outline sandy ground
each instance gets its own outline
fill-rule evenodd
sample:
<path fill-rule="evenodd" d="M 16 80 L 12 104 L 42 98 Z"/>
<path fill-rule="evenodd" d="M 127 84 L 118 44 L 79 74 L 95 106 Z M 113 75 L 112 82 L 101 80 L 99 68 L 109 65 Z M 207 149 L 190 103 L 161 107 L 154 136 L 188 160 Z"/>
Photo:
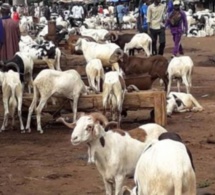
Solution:
<path fill-rule="evenodd" d="M 104 186 L 100 175 L 94 165 L 87 165 L 87 147 L 84 145 L 73 147 L 70 141 L 71 130 L 63 126 L 55 125 L 48 126 L 45 130 L 45 134 L 41 135 L 34 128 L 32 134 L 20 134 L 17 126 L 17 130 L 5 132 L 0 134 L 0 195 L 84 195 L 88 194 L 97 195 L 104 195 Z M 215 76 L 215 64 L 213 57 L 215 52 L 214 41 L 215 37 L 209 37 L 205 38 L 183 38 L 183 45 L 185 49 L 185 54 L 191 56 L 195 63 L 193 75 L 193 82 L 192 93 L 199 101 L 205 109 L 202 113 L 192 113 L 174 114 L 172 118 L 168 118 L 168 123 L 166 127 L 168 131 L 179 133 L 192 152 L 196 169 L 197 182 L 197 186 L 204 190 L 206 189 L 215 192 L 215 145 L 206 143 L 207 138 L 215 134 L 214 126 L 215 122 L 215 106 L 214 102 L 215 94 L 214 84 Z M 139 123 L 134 122 L 136 118 L 145 118 L 145 112 L 135 112 L 128 119 L 130 123 L 127 122 L 122 125 L 124 129 L 129 129 L 143 124 L 143 122 Z M 172 40 L 169 34 L 167 37 L 166 55 L 168 59 L 171 54 Z M 132 178 L 125 182 L 132 185 Z M 157 82 L 154 87 L 159 87 Z"/>

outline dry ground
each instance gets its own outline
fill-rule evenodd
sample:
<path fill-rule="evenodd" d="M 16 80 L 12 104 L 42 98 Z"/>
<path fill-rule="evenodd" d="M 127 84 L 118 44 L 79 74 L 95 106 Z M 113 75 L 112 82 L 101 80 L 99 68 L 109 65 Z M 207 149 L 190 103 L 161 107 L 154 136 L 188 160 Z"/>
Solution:
<path fill-rule="evenodd" d="M 6 132 L 0 134 L 0 195 L 84 195 L 88 194 L 97 195 L 104 195 L 104 187 L 100 176 L 94 165 L 87 165 L 87 147 L 83 145 L 75 147 L 71 145 L 70 140 L 71 130 L 61 126 L 52 125 L 45 130 L 45 134 L 41 135 L 36 132 L 34 127 L 32 134 L 20 134 L 18 130 Z M 214 128 L 215 124 L 215 106 L 214 102 L 215 98 L 215 90 L 214 86 L 215 76 L 215 64 L 212 58 L 215 53 L 215 37 L 209 37 L 205 38 L 183 38 L 183 44 L 186 55 L 191 56 L 195 63 L 193 75 L 193 84 L 192 93 L 206 109 L 200 113 L 192 113 L 176 114 L 169 118 L 166 128 L 170 131 L 179 133 L 192 152 L 196 169 L 197 181 L 197 185 L 202 188 L 215 192 L 215 145 L 205 142 L 209 136 L 215 136 L 215 132 Z M 132 123 L 124 123 L 123 127 L 127 129 L 138 126 L 143 123 L 135 123 L 135 118 L 145 118 L 144 113 L 135 112 L 129 119 Z M 171 36 L 167 36 L 166 56 L 169 57 L 171 53 L 172 43 Z M 132 184 L 130 179 L 129 183 Z"/>

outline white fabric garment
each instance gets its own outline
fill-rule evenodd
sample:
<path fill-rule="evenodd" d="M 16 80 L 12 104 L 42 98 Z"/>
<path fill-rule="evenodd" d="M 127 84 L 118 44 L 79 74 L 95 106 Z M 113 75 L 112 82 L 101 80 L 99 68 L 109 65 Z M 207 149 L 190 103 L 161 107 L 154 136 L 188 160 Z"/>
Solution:
<path fill-rule="evenodd" d="M 81 6 L 75 6 L 72 8 L 73 18 L 82 18 L 82 16 L 84 13 L 83 7 Z"/>

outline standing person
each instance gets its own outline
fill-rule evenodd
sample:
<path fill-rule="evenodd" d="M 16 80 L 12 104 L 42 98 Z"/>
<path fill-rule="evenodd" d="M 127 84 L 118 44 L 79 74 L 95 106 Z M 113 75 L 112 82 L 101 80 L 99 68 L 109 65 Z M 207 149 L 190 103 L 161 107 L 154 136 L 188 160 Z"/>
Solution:
<path fill-rule="evenodd" d="M 20 18 L 18 13 L 15 6 L 14 8 L 13 6 L 13 12 L 12 19 L 19 22 Z"/>
<path fill-rule="evenodd" d="M 116 8 L 118 20 L 119 21 L 118 26 L 119 31 L 121 31 L 123 21 L 124 11 L 124 7 L 121 1 L 119 1 L 117 7 Z"/>
<path fill-rule="evenodd" d="M 180 1 L 178 0 L 173 1 L 174 9 L 169 15 L 166 22 L 166 27 L 170 27 L 170 30 L 173 37 L 174 44 L 173 53 L 172 57 L 177 56 L 177 54 L 184 54 L 182 45 L 181 44 L 181 38 L 183 34 L 183 33 L 187 34 L 188 27 L 186 15 L 180 8 Z"/>
<path fill-rule="evenodd" d="M 148 33 L 148 29 L 147 18 L 147 13 L 148 7 L 150 4 L 150 0 L 143 0 L 143 3 L 141 7 L 140 5 L 140 21 L 141 27 L 140 32 Z"/>
<path fill-rule="evenodd" d="M 44 16 L 48 22 L 50 20 L 51 14 L 50 10 L 48 6 L 45 6 L 44 12 Z"/>
<path fill-rule="evenodd" d="M 167 14 L 171 13 L 173 10 L 173 0 L 169 0 L 167 6 Z"/>
<path fill-rule="evenodd" d="M 84 12 L 82 5 L 81 7 L 79 3 L 78 3 L 74 5 L 72 9 L 73 17 L 73 19 L 78 20 L 82 22 L 83 22 Z"/>
<path fill-rule="evenodd" d="M 3 60 L 8 60 L 12 58 L 15 54 L 15 53 L 19 51 L 19 44 L 20 36 L 19 23 L 10 18 L 10 5 L 6 3 L 4 3 L 1 7 L 2 20 L 3 28 L 4 29 L 3 32 L 4 39 L 3 44 L 0 51 L 0 59 Z"/>
<path fill-rule="evenodd" d="M 164 6 L 161 2 L 161 0 L 154 0 L 154 3 L 149 6 L 148 9 L 147 16 L 148 28 L 148 32 L 151 36 L 152 40 L 152 55 L 158 55 L 156 54 L 163 55 L 164 53 L 166 39 L 165 36 L 165 28 L 164 24 L 165 10 L 165 4 Z M 159 36 L 159 44 L 160 42 L 158 53 L 157 50 L 157 39 Z"/>

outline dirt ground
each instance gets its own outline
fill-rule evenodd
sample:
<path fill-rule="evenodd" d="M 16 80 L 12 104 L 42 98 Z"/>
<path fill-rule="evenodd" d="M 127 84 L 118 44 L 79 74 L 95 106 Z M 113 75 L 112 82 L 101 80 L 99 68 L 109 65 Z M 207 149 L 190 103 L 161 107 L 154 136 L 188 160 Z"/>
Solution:
<path fill-rule="evenodd" d="M 0 134 L 0 195 L 84 195 L 88 194 L 97 195 L 104 195 L 104 185 L 95 165 L 87 165 L 87 149 L 86 145 L 74 146 L 70 143 L 70 136 L 72 131 L 63 126 L 55 125 L 46 127 L 44 135 L 40 135 L 34 127 L 32 134 L 20 134 L 18 130 L 5 132 Z M 199 101 L 203 106 L 205 110 L 200 113 L 190 113 L 174 114 L 172 118 L 168 118 L 168 123 L 166 127 L 168 131 L 179 133 L 192 152 L 196 169 L 197 182 L 197 186 L 202 189 L 206 189 L 215 192 L 215 145 L 207 143 L 207 138 L 211 136 L 215 136 L 215 131 L 214 127 L 215 123 L 215 106 L 214 102 L 215 98 L 215 90 L 214 86 L 215 76 L 215 62 L 213 59 L 215 52 L 215 37 L 208 37 L 206 38 L 183 38 L 182 42 L 185 49 L 185 54 L 191 56 L 195 63 L 193 75 L 193 86 L 191 92 Z M 144 122 L 138 123 L 134 122 L 136 118 L 145 118 L 144 112 L 135 112 L 129 119 L 130 122 L 123 123 L 123 129 L 129 129 L 140 125 Z M 170 34 L 167 35 L 166 56 L 170 58 L 172 47 L 172 40 Z M 132 179 L 125 181 L 132 186 Z M 154 87 L 159 87 L 157 83 Z M 2 118 L 0 124 L 2 123 Z"/>

